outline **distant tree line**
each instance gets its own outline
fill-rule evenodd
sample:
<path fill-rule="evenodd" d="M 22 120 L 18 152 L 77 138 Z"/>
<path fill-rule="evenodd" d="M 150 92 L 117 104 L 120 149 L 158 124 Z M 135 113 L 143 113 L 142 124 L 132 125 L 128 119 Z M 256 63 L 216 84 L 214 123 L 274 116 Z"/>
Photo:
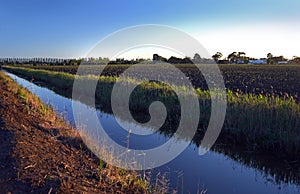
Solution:
<path fill-rule="evenodd" d="M 212 56 L 216 63 L 221 64 L 288 64 L 286 63 L 300 64 L 300 57 L 295 56 L 291 59 L 290 60 L 286 58 L 283 56 L 274 56 L 270 53 L 267 54 L 266 58 L 262 58 L 258 59 L 246 56 L 246 53 L 244 52 L 233 52 L 231 53 L 226 57 L 222 59 L 223 55 L 221 52 L 218 52 Z"/>
<path fill-rule="evenodd" d="M 155 64 L 155 62 L 160 62 L 160 61 L 172 64 L 192 64 L 201 63 L 205 63 L 210 64 L 208 63 L 213 63 L 215 62 L 211 59 L 203 58 L 197 53 L 196 53 L 193 58 L 188 57 L 180 58 L 172 56 L 168 59 L 161 56 L 157 54 L 154 54 L 152 60 Z"/>
<path fill-rule="evenodd" d="M 75 62 L 79 62 L 75 59 L 68 59 L 50 58 L 0 58 L 0 64 L 4 65 L 7 64 L 28 64 L 36 66 L 37 65 L 47 65 L 45 64 L 54 65 L 70 65 L 74 63 Z"/>
<path fill-rule="evenodd" d="M 181 58 L 172 56 L 168 59 L 157 54 L 153 54 L 152 59 L 137 58 L 129 60 L 122 58 L 116 58 L 115 60 L 111 60 L 108 58 L 104 58 L 100 57 L 96 58 L 91 57 L 87 58 L 71 59 L 45 58 L 0 58 L 0 65 L 11 64 L 25 64 L 37 66 L 38 65 L 51 65 L 55 66 L 62 65 L 74 66 L 82 64 L 90 65 L 120 64 L 129 64 L 147 63 L 151 64 L 159 62 L 164 62 L 174 64 L 200 64 L 198 63 L 207 64 L 215 63 L 222 64 L 285 64 L 287 63 L 300 64 L 300 57 L 295 56 L 289 60 L 282 56 L 274 56 L 270 53 L 267 54 L 266 58 L 262 58 L 258 59 L 247 56 L 245 52 L 233 52 L 228 55 L 224 57 L 221 52 L 216 52 L 210 59 L 206 58 L 203 58 L 197 53 L 194 54 L 193 58 L 187 57 Z"/>

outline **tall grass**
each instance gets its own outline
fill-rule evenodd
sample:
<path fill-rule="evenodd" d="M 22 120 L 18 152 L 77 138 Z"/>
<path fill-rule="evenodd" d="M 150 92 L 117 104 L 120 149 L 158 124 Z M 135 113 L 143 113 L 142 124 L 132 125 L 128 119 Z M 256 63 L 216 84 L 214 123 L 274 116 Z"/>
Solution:
<path fill-rule="evenodd" d="M 144 177 L 137 171 L 129 171 L 116 167 L 109 165 L 112 161 L 116 162 L 119 158 L 115 158 L 111 152 L 109 152 L 109 148 L 102 148 L 92 151 L 97 151 L 101 156 L 105 155 L 109 160 L 105 162 L 100 159 L 99 166 L 99 173 L 100 181 L 109 182 L 110 185 L 119 185 L 120 192 L 125 193 L 129 192 L 136 193 L 166 193 L 171 191 L 167 182 L 164 176 L 157 178 L 158 183 L 152 183 L 149 176 Z M 51 122 L 53 127 L 60 127 L 62 125 L 70 130 L 72 130 L 72 128 L 63 122 L 63 121 L 54 111 L 51 106 L 46 105 L 41 101 L 39 97 L 33 94 L 26 89 L 14 82 L 11 78 L 7 76 L 0 70 L 0 81 L 3 81 L 7 86 L 10 91 L 18 98 L 22 101 L 27 108 L 28 114 L 38 114 L 46 120 Z M 84 133 L 81 129 L 78 133 L 74 131 L 66 131 L 60 132 L 60 135 L 66 135 L 67 137 L 76 139 L 79 138 L 79 134 L 81 138 L 85 139 L 85 142 L 93 142 L 87 138 L 91 138 L 91 135 Z M 68 78 L 68 76 L 60 75 L 53 75 L 62 81 L 62 77 Z M 81 142 L 79 146 L 81 151 L 84 151 Z M 43 80 L 49 80 L 49 76 L 48 78 L 43 77 Z M 45 76 L 47 72 L 43 72 L 41 75 Z M 58 82 L 53 82 L 50 83 L 60 83 Z"/>
<path fill-rule="evenodd" d="M 8 86 L 9 90 L 13 92 L 16 96 L 18 98 L 22 100 L 26 107 L 28 114 L 31 114 L 32 112 L 36 112 L 41 115 L 49 121 L 53 121 L 58 120 L 58 118 L 55 113 L 53 109 L 49 106 L 44 104 L 43 103 L 38 97 L 31 93 L 25 88 L 16 84 L 13 80 L 0 71 L 0 79 L 4 81 L 4 83 Z"/>
<path fill-rule="evenodd" d="M 219 141 L 226 140 L 227 144 L 244 146 L 251 150 L 263 150 L 286 154 L 297 158 L 300 151 L 300 106 L 292 97 L 288 96 L 277 97 L 279 96 L 246 94 L 237 93 L 227 90 L 227 112 L 221 136 Z M 146 81 L 137 87 L 132 95 L 130 105 L 132 112 L 143 113 L 147 116 L 149 104 L 153 99 L 158 99 L 162 101 L 169 111 L 167 122 L 171 124 L 179 120 L 180 116 L 180 108 L 177 96 L 171 89 L 171 87 L 153 82 Z M 75 76 L 70 74 L 40 70 L 36 70 L 17 67 L 4 67 L 9 71 L 18 75 L 47 83 L 49 86 L 66 91 L 67 95 L 71 95 L 72 86 Z M 92 81 L 98 80 L 96 99 L 100 108 L 108 112 L 111 112 L 110 102 L 112 89 L 117 79 L 116 77 L 97 77 L 91 75 L 79 78 Z M 216 96 L 218 91 L 206 91 L 199 89 L 196 89 L 199 101 L 201 114 L 199 120 L 200 122 L 198 132 L 204 133 L 210 117 L 211 102 L 210 98 Z M 132 79 L 123 79 L 122 84 L 126 87 L 131 84 L 137 84 L 136 80 Z M 174 86 L 187 95 L 192 95 L 187 93 L 188 89 L 181 86 Z M 166 127 L 163 132 L 169 134 L 174 133 L 173 126 L 171 130 Z M 194 140 L 195 144 L 200 144 L 200 138 Z M 83 94 L 85 92 L 83 87 Z"/>
<path fill-rule="evenodd" d="M 235 143 L 248 145 L 252 149 L 260 148 L 277 152 L 285 152 L 288 154 L 294 154 L 299 153 L 300 149 L 300 105 L 291 97 L 287 96 L 283 97 L 263 95 L 244 94 L 242 95 L 228 91 L 228 100 L 227 113 L 224 126 L 225 132 L 236 134 L 236 138 L 231 140 Z"/>

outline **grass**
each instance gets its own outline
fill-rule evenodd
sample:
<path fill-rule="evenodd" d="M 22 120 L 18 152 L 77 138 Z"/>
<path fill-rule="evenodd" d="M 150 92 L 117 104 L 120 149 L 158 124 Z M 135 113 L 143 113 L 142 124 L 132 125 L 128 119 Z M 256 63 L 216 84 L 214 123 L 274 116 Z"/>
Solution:
<path fill-rule="evenodd" d="M 141 193 L 167 193 L 170 189 L 168 186 L 167 181 L 164 181 L 165 177 L 163 177 L 159 180 L 160 184 L 152 184 L 149 177 L 144 177 L 137 171 L 129 171 L 116 167 L 109 165 L 109 161 L 104 162 L 104 161 L 100 159 L 99 164 L 99 176 L 101 182 L 101 178 L 105 178 L 105 181 L 110 181 L 110 185 L 118 184 L 122 187 L 121 190 L 124 191 L 138 191 Z M 36 96 L 28 91 L 27 89 L 20 86 L 16 83 L 9 77 L 5 75 L 1 70 L 0 73 L 0 78 L 16 96 L 18 98 L 23 101 L 24 105 L 29 108 L 27 108 L 28 114 L 37 113 L 47 121 L 52 122 L 53 126 L 58 127 L 61 125 L 67 126 L 71 131 L 62 133 L 67 136 L 75 139 L 84 138 L 89 138 L 90 136 L 84 133 L 75 131 L 69 126 L 63 122 L 63 121 L 54 111 L 51 106 L 46 105 Z M 102 155 L 107 155 L 110 160 L 117 160 L 106 148 L 102 148 L 97 152 L 101 152 Z M 79 149 L 82 151 L 86 151 L 81 141 L 77 141 L 79 142 Z M 62 79 L 63 75 L 56 75 L 55 74 L 56 78 Z M 18 180 L 20 176 L 18 171 Z M 42 75 L 45 76 L 45 71 Z"/>
<path fill-rule="evenodd" d="M 12 79 L 6 76 L 5 75 L 3 72 L 0 72 L 0 78 L 3 79 L 10 89 L 16 96 L 22 100 L 27 108 L 28 113 L 29 115 L 32 111 L 37 112 L 47 119 L 49 121 L 59 120 L 58 119 L 58 117 L 57 117 L 55 112 L 54 111 L 50 106 L 43 104 L 43 103 L 38 97 L 31 93 L 26 89 L 21 86 L 17 85 Z"/>
<path fill-rule="evenodd" d="M 261 150 L 274 152 L 277 154 L 283 154 L 295 157 L 299 157 L 300 151 L 300 106 L 292 96 L 285 95 L 279 96 L 264 94 L 241 93 L 227 90 L 227 112 L 220 140 L 225 139 L 227 144 L 243 146 L 250 150 Z M 180 108 L 176 94 L 168 86 L 152 82 L 145 81 L 138 87 L 134 91 L 131 97 L 133 99 L 130 104 L 130 109 L 138 115 L 143 112 L 147 117 L 149 104 L 155 99 L 161 100 L 167 108 L 168 112 L 167 125 L 175 122 L 179 120 L 180 116 L 179 112 Z M 64 93 L 70 96 L 73 82 L 75 76 L 67 73 L 16 67 L 6 67 L 7 70 L 21 76 L 44 82 L 50 86 L 67 92 Z M 99 78 L 92 75 L 79 78 L 88 81 L 98 80 L 96 99 L 101 109 L 111 113 L 110 103 L 111 95 L 111 91 L 117 78 L 114 76 L 102 76 Z M 196 89 L 199 101 L 201 114 L 198 132 L 204 133 L 209 121 L 210 115 L 211 102 L 210 98 L 217 95 L 217 91 L 210 91 L 199 89 Z M 126 87 L 131 84 L 136 84 L 136 80 L 132 79 L 123 79 L 122 84 Z M 186 93 L 187 88 L 176 86 L 180 92 Z M 175 130 L 167 129 L 162 133 L 172 134 Z M 194 142 L 199 145 L 201 139 L 194 139 Z M 86 92 L 83 88 L 83 95 Z"/>
<path fill-rule="evenodd" d="M 175 192 L 170 189 L 169 185 L 168 180 L 165 175 L 161 176 L 156 176 L 154 181 L 150 179 L 153 179 L 150 173 L 152 172 L 148 171 L 148 175 L 139 171 L 133 170 L 129 170 L 123 169 L 110 164 L 117 164 L 118 167 L 124 165 L 123 157 L 121 157 L 122 153 L 119 153 L 120 157 L 119 159 L 114 152 L 113 147 L 108 146 L 105 142 L 105 140 L 98 136 L 87 134 L 91 131 L 87 131 L 83 128 L 79 130 L 80 136 L 93 153 L 95 153 L 102 158 L 105 158 L 105 162 L 101 159 L 99 161 L 99 167 L 100 179 L 104 178 L 107 176 L 111 177 L 111 184 L 120 184 L 123 190 L 130 190 L 133 188 L 140 188 L 139 193 L 164 193 Z M 135 158 L 130 158 L 126 157 L 126 164 L 134 168 L 137 164 L 133 162 Z M 97 146 L 101 141 L 101 147 Z"/>
<path fill-rule="evenodd" d="M 300 145 L 300 106 L 293 98 L 287 96 L 282 98 L 278 97 L 270 96 L 246 94 L 242 95 L 228 91 L 228 108 L 224 126 L 225 126 L 225 131 L 236 133 L 238 138 L 234 140 L 238 143 L 246 141 L 246 145 L 257 147 L 267 150 L 276 151 L 283 151 L 290 154 L 295 153 L 293 154 L 299 153 Z"/>
<path fill-rule="evenodd" d="M 300 65 L 293 64 L 277 65 L 250 65 L 240 64 L 242 65 L 234 64 L 232 65 L 228 64 L 223 65 L 219 65 L 219 67 L 224 79 L 225 87 L 235 92 L 251 93 L 256 95 L 268 93 L 274 95 L 282 96 L 286 93 L 294 97 L 297 102 L 299 102 L 300 90 L 300 80 Z M 195 88 L 207 89 L 204 78 L 198 68 L 197 68 L 192 64 L 180 64 L 175 66 L 183 72 L 191 81 Z M 42 65 L 38 66 L 22 65 L 30 68 L 39 69 L 76 74 L 79 66 L 58 66 Z M 125 70 L 131 66 L 129 65 L 108 65 L 103 70 L 102 75 L 107 76 L 118 76 Z M 85 71 L 90 74 L 95 74 L 99 69 L 104 67 L 100 65 L 84 65 Z M 155 71 L 155 65 L 141 65 L 143 64 L 137 66 L 143 68 L 142 73 L 147 73 Z M 205 68 L 209 68 L 211 65 L 202 64 Z M 168 76 L 172 80 L 172 73 L 163 76 Z"/>

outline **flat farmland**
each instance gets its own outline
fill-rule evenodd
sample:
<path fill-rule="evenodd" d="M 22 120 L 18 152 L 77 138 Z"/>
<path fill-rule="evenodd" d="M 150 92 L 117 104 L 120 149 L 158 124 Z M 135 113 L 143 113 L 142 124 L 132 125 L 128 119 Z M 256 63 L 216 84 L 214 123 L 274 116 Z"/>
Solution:
<path fill-rule="evenodd" d="M 236 156 L 245 151 L 245 155 L 254 154 L 268 154 L 279 159 L 266 159 L 266 164 L 259 168 L 264 170 L 269 169 L 269 161 L 277 160 L 281 164 L 288 162 L 288 167 L 278 167 L 282 169 L 289 169 L 293 162 L 299 160 L 300 147 L 299 120 L 300 107 L 298 102 L 292 98 L 298 98 L 299 66 L 291 65 L 280 66 L 244 65 L 226 65 L 220 66 L 227 88 L 227 104 L 226 115 L 221 133 L 214 149 L 240 161 Z M 178 103 L 176 95 L 163 85 L 158 83 L 145 81 L 137 87 L 131 96 L 129 101 L 131 114 L 140 123 L 147 122 L 150 103 L 157 100 L 163 102 L 169 114 L 163 128 L 159 130 L 159 134 L 168 137 L 173 135 L 180 117 L 180 103 Z M 66 66 L 62 67 L 54 66 L 25 66 L 12 67 L 8 66 L 2 67 L 7 71 L 48 88 L 63 96 L 71 98 L 73 84 L 78 67 Z M 97 88 L 95 94 L 96 105 L 99 110 L 112 115 L 111 105 L 111 92 L 116 81 L 116 77 L 131 66 L 126 65 L 92 66 L 83 65 L 85 72 L 80 74 L 95 74 L 103 69 L 103 76 L 84 76 L 85 81 L 98 80 Z M 201 112 L 197 131 L 192 141 L 194 145 L 199 146 L 208 124 L 211 113 L 211 103 L 210 98 L 213 93 L 197 88 L 197 92 Z M 205 81 L 199 70 L 194 65 L 178 65 L 177 67 L 191 80 L 196 87 L 206 88 Z M 157 71 L 157 65 L 153 64 L 137 65 L 134 76 L 140 76 L 151 73 L 159 76 L 176 77 L 171 72 L 164 69 Z M 293 171 L 283 172 L 281 180 L 294 180 L 299 181 L 299 171 Z M 136 84 L 137 80 L 129 78 L 121 79 L 125 88 L 130 88 L 132 84 Z M 84 104 L 85 88 L 82 88 L 83 99 L 79 98 Z M 255 164 L 250 160 L 246 159 L 245 163 Z M 237 148 L 236 152 L 231 154 L 230 150 Z M 181 135 L 180 139 L 185 140 L 187 136 Z M 64 102 L 59 102 L 59 106 L 63 106 Z M 298 170 L 299 162 L 295 162 Z M 204 67 L 211 68 L 209 64 Z"/>
<path fill-rule="evenodd" d="M 300 79 L 300 65 L 219 65 L 219 67 L 224 79 L 225 87 L 235 92 L 242 93 L 262 94 L 264 95 L 286 97 L 293 97 L 299 103 Z M 193 65 L 174 65 L 178 68 L 187 76 L 195 87 L 205 90 L 208 88 L 206 82 L 200 71 Z M 78 66 L 28 66 L 31 68 L 38 69 L 42 69 L 60 72 L 64 72 L 72 74 L 76 74 Z M 131 66 L 129 65 L 107 65 L 102 73 L 105 76 L 118 76 Z M 154 72 L 156 73 L 155 68 L 155 64 L 151 64 L 147 65 L 140 65 L 141 68 L 138 68 L 137 74 L 142 74 Z M 91 66 L 85 66 L 86 73 L 95 74 L 96 70 L 100 66 Z M 172 78 L 172 74 L 168 75 L 163 75 Z M 210 65 L 204 65 L 208 67 Z"/>

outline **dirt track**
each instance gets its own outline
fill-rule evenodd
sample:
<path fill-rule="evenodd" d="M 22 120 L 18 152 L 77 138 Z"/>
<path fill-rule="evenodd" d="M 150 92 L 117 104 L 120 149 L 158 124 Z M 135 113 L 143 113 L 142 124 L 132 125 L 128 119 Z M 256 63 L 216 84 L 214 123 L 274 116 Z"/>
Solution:
<path fill-rule="evenodd" d="M 120 181 L 114 179 L 114 175 L 105 168 L 99 174 L 99 160 L 89 150 L 84 147 L 82 142 L 75 131 L 55 117 L 52 121 L 47 120 L 42 117 L 40 113 L 33 108 L 34 105 L 26 105 L 25 100 L 19 97 L 17 93 L 13 91 L 16 83 L 9 83 L 0 71 L 0 193 L 86 193 L 134 193 L 142 191 L 129 182 L 127 186 L 122 185 Z"/>

